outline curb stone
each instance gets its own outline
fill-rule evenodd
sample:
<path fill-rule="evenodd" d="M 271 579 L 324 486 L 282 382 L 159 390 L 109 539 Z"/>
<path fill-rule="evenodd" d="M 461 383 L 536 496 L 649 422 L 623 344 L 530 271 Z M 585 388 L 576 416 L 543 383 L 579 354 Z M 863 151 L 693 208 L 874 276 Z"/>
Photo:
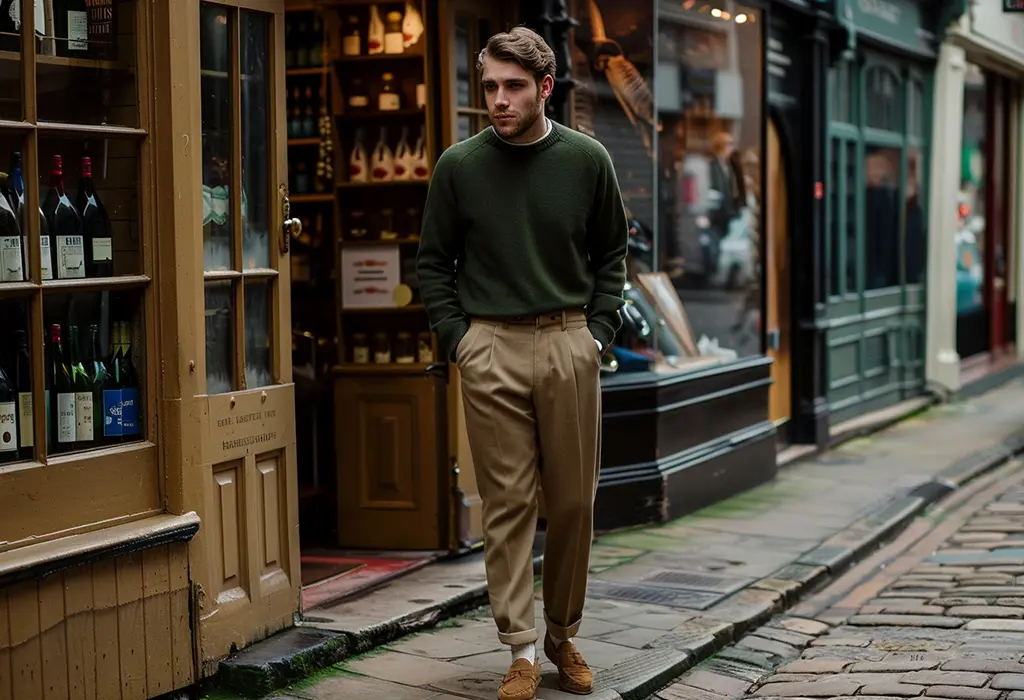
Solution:
<path fill-rule="evenodd" d="M 1024 449 L 1024 431 L 1019 431 L 990 447 L 976 451 L 907 491 L 872 509 L 838 533 L 771 574 L 759 579 L 694 619 L 714 626 L 672 639 L 672 647 L 647 645 L 640 655 L 598 674 L 595 700 L 645 700 L 669 682 L 696 665 L 699 669 L 717 652 L 790 607 L 906 527 L 923 510 L 978 477 L 1002 465 Z M 397 640 L 406 635 L 435 627 L 441 622 L 487 603 L 486 585 L 478 585 L 420 611 L 359 630 L 334 632 L 299 626 L 285 631 L 220 662 L 217 674 L 207 681 L 214 687 L 248 697 L 260 697 L 343 660 Z M 710 659 L 709 672 L 725 664 L 731 677 L 741 669 L 753 676 L 765 670 L 751 661 L 750 649 L 744 658 Z M 534 558 L 535 573 L 539 572 L 542 556 Z"/>

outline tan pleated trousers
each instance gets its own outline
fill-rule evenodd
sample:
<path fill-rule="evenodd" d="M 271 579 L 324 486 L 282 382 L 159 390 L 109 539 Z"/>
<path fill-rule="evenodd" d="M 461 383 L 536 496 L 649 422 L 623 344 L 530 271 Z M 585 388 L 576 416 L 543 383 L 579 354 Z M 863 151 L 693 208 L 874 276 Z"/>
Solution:
<path fill-rule="evenodd" d="M 601 396 L 599 380 L 599 352 L 582 311 L 568 311 L 515 319 L 472 319 L 470 330 L 457 347 L 456 360 L 461 376 L 468 436 L 483 506 L 485 560 L 490 601 L 501 642 L 514 646 L 538 640 L 534 616 L 532 550 L 536 526 L 538 477 L 544 494 L 548 528 L 543 569 L 543 597 L 546 626 L 557 638 L 566 639 L 578 634 L 585 599 L 593 525 L 593 509 L 601 444 Z"/>

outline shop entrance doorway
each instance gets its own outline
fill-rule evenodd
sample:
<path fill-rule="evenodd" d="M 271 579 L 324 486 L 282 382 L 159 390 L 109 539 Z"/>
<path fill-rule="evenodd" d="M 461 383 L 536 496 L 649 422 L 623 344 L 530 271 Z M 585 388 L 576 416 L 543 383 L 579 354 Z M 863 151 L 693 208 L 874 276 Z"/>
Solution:
<path fill-rule="evenodd" d="M 767 238 L 765 242 L 766 318 L 767 353 L 773 358 L 772 375 L 773 382 L 769 402 L 769 417 L 779 428 L 791 418 L 791 340 L 789 283 L 790 278 L 788 240 L 788 198 L 787 175 L 778 128 L 774 120 L 769 120 L 767 146 L 767 177 L 766 218 Z"/>

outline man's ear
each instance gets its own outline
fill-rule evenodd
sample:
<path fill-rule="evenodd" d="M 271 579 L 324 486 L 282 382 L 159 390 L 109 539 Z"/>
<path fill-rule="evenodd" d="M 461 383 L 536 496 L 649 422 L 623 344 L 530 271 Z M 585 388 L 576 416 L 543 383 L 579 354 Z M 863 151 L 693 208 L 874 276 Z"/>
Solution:
<path fill-rule="evenodd" d="M 541 83 L 541 98 L 546 99 L 550 96 L 553 90 L 554 84 L 553 78 L 549 75 L 545 75 Z"/>

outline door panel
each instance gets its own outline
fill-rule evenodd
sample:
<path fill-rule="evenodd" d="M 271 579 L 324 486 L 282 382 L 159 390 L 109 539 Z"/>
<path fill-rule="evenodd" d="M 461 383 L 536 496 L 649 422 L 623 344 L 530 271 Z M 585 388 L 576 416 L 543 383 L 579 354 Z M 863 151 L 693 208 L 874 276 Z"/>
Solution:
<path fill-rule="evenodd" d="M 206 378 L 206 394 L 197 398 L 204 414 L 201 457 L 206 491 L 202 548 L 207 563 L 200 617 L 201 662 L 208 672 L 213 662 L 288 625 L 299 606 L 299 574 L 294 394 L 290 358 L 290 281 L 285 221 L 288 217 L 284 125 L 283 1 L 244 0 L 224 3 L 202 2 L 199 20 L 201 82 L 204 315 L 206 354 L 195 371 Z"/>
<path fill-rule="evenodd" d="M 772 375 L 773 383 L 770 393 L 770 420 L 777 423 L 787 420 L 791 415 L 791 377 L 789 271 L 788 236 L 787 180 L 778 131 L 774 121 L 769 121 L 767 159 L 768 196 L 766 257 L 767 325 L 769 344 L 768 354 L 773 357 Z"/>

